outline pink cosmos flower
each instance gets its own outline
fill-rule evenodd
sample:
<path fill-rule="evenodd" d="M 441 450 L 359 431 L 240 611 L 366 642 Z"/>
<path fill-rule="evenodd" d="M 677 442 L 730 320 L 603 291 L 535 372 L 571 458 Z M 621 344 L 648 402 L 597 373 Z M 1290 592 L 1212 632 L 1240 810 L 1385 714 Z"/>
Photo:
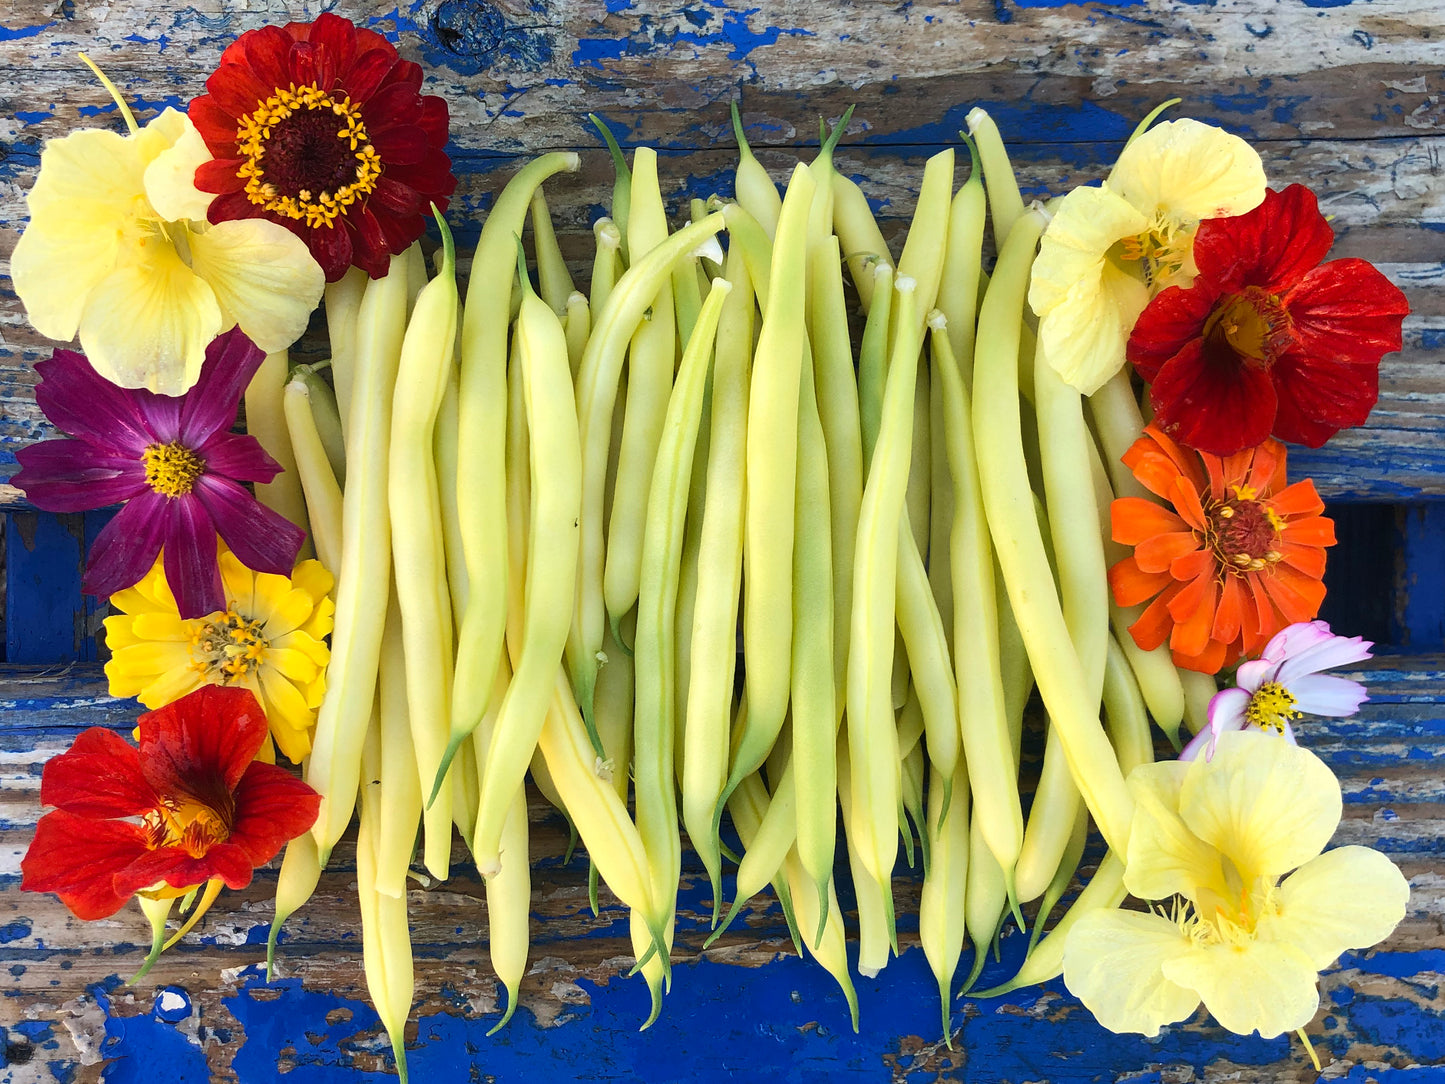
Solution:
<path fill-rule="evenodd" d="M 1236 687 L 1219 691 L 1208 706 L 1208 724 L 1182 751 L 1180 760 L 1192 760 L 1202 755 L 1211 760 L 1219 734 L 1255 727 L 1276 732 L 1292 744 L 1296 743 L 1290 721 L 1306 714 L 1347 718 L 1368 698 L 1363 684 L 1344 678 L 1326 675 L 1321 671 L 1369 659 L 1373 643 L 1359 638 L 1334 635 L 1325 621 L 1291 623 L 1267 643 L 1260 658 L 1241 663 L 1236 673 Z"/>
<path fill-rule="evenodd" d="M 217 533 L 248 569 L 289 576 L 305 532 L 255 500 L 241 482 L 269 482 L 281 469 L 253 437 L 230 433 L 243 391 L 264 358 L 262 352 L 237 329 L 212 341 L 196 384 L 180 397 L 162 396 L 143 389 L 123 389 L 100 377 L 82 355 L 61 349 L 35 367 L 42 377 L 35 399 L 47 418 L 69 438 L 48 439 L 18 450 L 21 469 L 11 480 L 41 510 L 67 514 L 126 502 L 91 546 L 83 581 L 85 592 L 104 598 L 141 580 L 163 550 L 165 574 L 184 620 L 227 609 L 218 563 Z"/>

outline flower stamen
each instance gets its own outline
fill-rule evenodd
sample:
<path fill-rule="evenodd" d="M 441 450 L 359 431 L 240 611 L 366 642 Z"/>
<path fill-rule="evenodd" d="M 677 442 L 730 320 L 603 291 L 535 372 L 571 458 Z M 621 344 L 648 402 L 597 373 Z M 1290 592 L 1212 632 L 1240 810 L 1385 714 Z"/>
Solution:
<path fill-rule="evenodd" d="M 232 608 L 212 618 L 201 621 L 192 636 L 190 645 L 191 665 L 206 681 L 223 686 L 237 684 L 262 665 L 270 644 L 264 634 L 262 621 L 246 618 Z"/>
<path fill-rule="evenodd" d="M 142 455 L 146 483 L 156 492 L 169 498 L 177 498 L 189 495 L 205 469 L 205 461 L 189 448 L 177 441 L 164 444 L 153 444 L 147 447 Z"/>
<path fill-rule="evenodd" d="M 1245 722 L 1262 730 L 1272 730 L 1282 735 L 1287 723 L 1301 717 L 1302 713 L 1294 707 L 1298 699 L 1283 685 L 1275 680 L 1262 683 L 1252 696 L 1245 710 Z"/>

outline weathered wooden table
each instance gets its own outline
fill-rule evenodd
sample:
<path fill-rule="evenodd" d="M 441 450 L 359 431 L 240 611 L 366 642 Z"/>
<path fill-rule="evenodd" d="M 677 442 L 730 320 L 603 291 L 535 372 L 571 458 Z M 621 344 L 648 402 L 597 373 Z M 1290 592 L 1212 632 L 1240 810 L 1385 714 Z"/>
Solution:
<path fill-rule="evenodd" d="M 1390 1084 L 1445 1080 L 1445 933 L 1440 918 L 1445 885 L 1445 655 L 1445 6 L 1438 0 L 1140 0 L 1079 5 L 1042 0 L 739 3 L 735 1 L 421 0 L 406 7 L 345 2 L 336 9 L 391 36 L 451 104 L 459 197 L 450 216 L 467 253 L 492 194 L 522 156 L 547 148 L 579 148 L 584 170 L 551 188 L 569 252 L 580 259 L 611 172 L 583 117 L 595 110 L 631 143 L 658 146 L 675 197 L 731 190 L 727 102 L 739 99 L 752 142 L 779 175 L 813 142 L 817 119 L 859 106 L 838 158 L 893 221 L 909 214 L 923 158 L 950 142 L 973 104 L 986 105 L 1012 147 L 1025 189 L 1056 192 L 1102 175 L 1139 118 L 1165 97 L 1183 97 L 1179 112 L 1234 129 L 1258 146 L 1273 184 L 1309 183 L 1340 234 L 1335 254 L 1371 258 L 1410 296 L 1404 351 L 1384 360 L 1380 402 L 1369 423 L 1316 452 L 1292 451 L 1293 474 L 1313 473 L 1339 524 L 1325 615 L 1342 631 L 1376 639 L 1389 651 L 1362 672 L 1373 698 L 1357 719 L 1308 725 L 1302 736 L 1340 775 L 1348 805 L 1337 841 L 1378 845 L 1399 863 L 1413 885 L 1408 918 L 1379 950 L 1346 956 L 1323 979 L 1322 1009 L 1309 1027 L 1329 1079 Z M 484 960 L 485 915 L 475 871 L 411 891 L 418 999 L 408 1035 L 416 1080 L 647 1080 L 1300 1081 L 1315 1077 L 1298 1042 L 1230 1036 L 1201 1015 L 1151 1041 L 1105 1033 L 1058 982 L 998 1000 L 956 1002 L 953 1050 L 942 1044 L 934 981 L 905 924 L 903 956 L 859 988 L 863 1031 L 855 1036 L 833 980 L 792 954 L 777 910 L 758 900 L 743 925 L 703 953 L 709 890 L 699 867 L 684 868 L 674 985 L 658 1024 L 639 1035 L 647 994 L 631 965 L 624 912 L 614 903 L 593 919 L 586 903 L 585 859 L 563 862 L 564 830 L 537 805 L 532 963 L 516 1018 L 492 1039 L 499 990 Z M 280 980 L 266 984 L 260 971 L 275 874 L 263 869 L 249 891 L 225 894 L 206 922 L 133 987 L 148 929 L 134 908 L 101 923 L 78 923 L 52 898 L 19 893 L 18 864 L 37 818 L 40 767 L 88 724 L 129 728 L 137 706 L 106 697 L 93 638 L 101 614 L 78 593 L 82 551 L 105 516 L 48 516 L 5 489 L 5 636 L 0 705 L 0 1084 L 149 1079 L 325 1082 L 383 1079 L 389 1056 L 362 980 L 353 868 L 342 848 L 310 905 L 286 927 Z M 143 118 L 168 104 L 184 108 L 235 34 L 263 23 L 313 18 L 320 7 L 272 0 L 155 9 L 134 0 L 0 0 L 0 253 L 14 246 L 42 141 L 80 125 L 117 124 L 107 99 L 75 55 L 85 49 L 118 82 Z M 33 401 L 33 362 L 52 348 L 30 330 L 9 288 L 0 300 L 0 479 L 13 472 L 13 449 L 46 433 Z M 983 979 L 1007 977 L 1024 940 L 1013 936 Z M 917 879 L 899 869 L 900 912 L 916 913 Z"/>

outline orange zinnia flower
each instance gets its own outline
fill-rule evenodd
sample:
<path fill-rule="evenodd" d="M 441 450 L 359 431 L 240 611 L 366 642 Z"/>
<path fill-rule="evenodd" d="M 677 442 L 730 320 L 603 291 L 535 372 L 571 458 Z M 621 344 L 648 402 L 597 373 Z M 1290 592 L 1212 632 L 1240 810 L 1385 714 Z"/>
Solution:
<path fill-rule="evenodd" d="M 1258 654 L 1273 635 L 1289 624 L 1314 619 L 1324 596 L 1325 547 L 1335 544 L 1333 522 L 1321 515 L 1324 507 L 1311 479 L 1286 486 L 1286 448 L 1274 439 L 1224 458 L 1183 448 L 1151 424 L 1122 458 L 1143 485 L 1173 506 L 1173 511 L 1144 498 L 1119 498 L 1111 506 L 1113 540 L 1134 547 L 1134 553 L 1111 567 L 1109 579 L 1118 606 L 1132 606 L 1153 599 L 1130 629 L 1137 644 L 1148 651 L 1168 640 L 1177 666 L 1212 674 L 1246 654 Z"/>

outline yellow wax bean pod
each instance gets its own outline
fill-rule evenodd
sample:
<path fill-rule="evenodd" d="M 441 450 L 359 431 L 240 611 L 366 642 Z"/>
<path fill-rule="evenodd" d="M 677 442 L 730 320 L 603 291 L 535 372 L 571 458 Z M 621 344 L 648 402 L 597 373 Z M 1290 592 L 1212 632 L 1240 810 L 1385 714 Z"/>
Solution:
<path fill-rule="evenodd" d="M 808 231 L 808 246 L 811 260 L 816 254 L 819 247 L 827 244 L 832 234 L 834 209 L 833 182 L 834 173 L 833 156 L 836 147 L 846 129 L 854 111 L 854 106 L 850 105 L 830 132 L 825 122 L 820 119 L 820 148 L 817 156 L 808 167 L 817 187 L 811 210 Z"/>
<path fill-rule="evenodd" d="M 435 425 L 454 358 L 458 310 L 454 249 L 445 220 L 437 215 L 444 251 L 438 275 L 419 292 L 403 344 L 395 391 L 389 447 L 388 503 L 391 522 L 395 593 L 399 603 L 405 654 L 406 695 L 417 770 L 429 796 L 425 815 L 424 864 L 433 877 L 445 880 L 449 871 L 452 829 L 451 794 L 442 784 L 455 749 L 448 741 L 453 652 L 451 597 L 447 581 L 440 492 L 434 452 Z"/>
<path fill-rule="evenodd" d="M 754 773 L 740 783 L 728 799 L 729 810 L 745 851 L 755 846 L 773 801 L 760 773 Z M 791 939 L 800 956 L 803 951 L 802 942 L 797 925 L 790 884 L 780 870 L 780 875 L 773 883 L 773 889 L 778 898 Z M 746 714 L 745 700 L 739 711 L 740 718 Z"/>
<path fill-rule="evenodd" d="M 946 332 L 965 387 L 971 387 L 977 306 L 981 297 L 982 277 L 982 246 L 986 217 L 986 197 L 982 180 L 982 172 L 975 145 L 969 140 L 971 167 L 969 177 L 954 196 L 949 210 L 947 243 L 936 305 L 946 320 Z"/>
<path fill-rule="evenodd" d="M 378 819 L 374 839 L 376 867 L 374 877 L 375 891 L 396 899 L 405 899 L 408 872 L 415 849 L 423 796 L 409 717 L 407 665 L 410 661 L 404 644 L 403 617 L 395 595 L 389 604 L 378 669 L 377 704 L 380 745 L 378 804 L 382 814 Z"/>
<path fill-rule="evenodd" d="M 701 542 L 707 496 L 706 482 L 710 457 L 712 375 L 710 371 L 704 389 L 696 442 L 691 467 L 674 622 L 675 638 L 675 737 L 674 744 L 676 785 L 680 791 L 685 779 L 686 743 L 682 732 L 685 724 L 693 663 L 692 635 L 700 576 Z M 703 656 L 703 665 L 713 665 L 713 656 Z"/>
<path fill-rule="evenodd" d="M 311 898 L 319 882 L 321 866 L 314 836 L 309 833 L 304 833 L 287 843 L 277 880 L 274 915 L 268 932 L 266 960 L 266 976 L 268 984 L 275 976 L 275 952 L 282 925 Z"/>
<path fill-rule="evenodd" d="M 1119 497 L 1139 497 L 1151 500 L 1155 499 L 1122 461 L 1123 456 L 1142 433 L 1144 421 L 1132 388 L 1130 370 L 1126 365 L 1088 397 L 1091 420 L 1103 452 L 1104 460 L 1115 495 Z"/>
<path fill-rule="evenodd" d="M 1011 164 L 995 122 L 984 109 L 975 106 L 966 117 L 968 132 L 976 146 L 986 184 L 993 226 L 995 246 L 1001 251 L 1014 225 L 1025 213 L 1025 208 Z"/>
<path fill-rule="evenodd" d="M 244 391 L 246 430 L 281 467 L 281 471 L 270 483 L 255 482 L 255 496 L 262 505 L 278 513 L 307 533 L 297 557 L 297 561 L 315 556 L 307 513 L 307 508 L 287 427 L 283 404 L 284 389 L 288 381 L 289 352 L 282 350 L 266 355 Z"/>
<path fill-rule="evenodd" d="M 471 840 L 475 826 L 475 815 L 479 803 L 480 783 L 473 743 L 469 740 L 464 742 L 454 758 L 450 776 L 452 795 L 452 822 L 464 840 Z"/>
<path fill-rule="evenodd" d="M 839 239 L 843 256 L 847 263 L 864 312 L 871 315 L 873 301 L 879 294 L 879 284 L 871 269 L 878 264 L 894 265 L 894 260 L 884 239 L 865 195 L 855 182 L 835 170 L 832 174 L 833 230 Z"/>
<path fill-rule="evenodd" d="M 955 497 L 955 514 L 949 545 L 954 600 L 954 660 L 962 751 L 968 762 L 974 796 L 973 833 L 986 842 L 1001 877 L 1010 881 L 1023 839 L 1023 821 L 1017 786 L 1017 739 L 1011 731 L 1009 707 L 1005 690 L 1000 605 L 992 545 L 985 516 L 974 443 L 971 402 L 941 312 L 929 318 L 931 354 L 942 383 L 945 439 Z M 1021 720 L 1025 691 L 1018 699 L 1017 718 Z M 975 870 L 973 876 L 982 876 L 985 870 Z"/>
<path fill-rule="evenodd" d="M 581 486 L 581 455 L 575 402 L 568 372 L 565 336 L 557 317 L 537 295 L 523 272 L 524 296 L 516 330 L 529 436 L 530 494 L 522 645 L 486 756 L 473 850 L 480 873 L 489 878 L 501 870 L 501 839 L 508 811 L 535 748 L 549 704 L 553 672 L 562 659 L 573 606 L 576 583 Z M 524 853 L 512 860 L 527 861 Z"/>
<path fill-rule="evenodd" d="M 991 947 L 995 945 L 1001 926 L 1009 911 L 1009 892 L 1004 870 L 995 857 L 983 834 L 978 815 L 982 804 L 975 800 L 973 805 L 974 817 L 969 826 L 969 855 L 965 881 L 964 912 L 966 931 L 975 949 L 970 971 L 962 984 L 961 993 L 968 993 L 981 974 Z M 1016 777 L 1010 777 L 1009 783 L 1016 786 Z"/>
<path fill-rule="evenodd" d="M 755 293 L 761 306 L 769 295 L 771 280 L 772 240 L 755 219 L 739 204 L 714 200 L 726 220 L 729 237 L 729 251 L 736 247 L 740 252 Z"/>
<path fill-rule="evenodd" d="M 921 558 L 926 557 L 929 537 L 932 465 L 932 444 L 930 394 L 930 373 L 927 365 L 919 363 L 919 371 L 915 379 L 912 438 L 912 448 L 905 501 L 907 517 L 916 548 Z"/>
<path fill-rule="evenodd" d="M 777 234 L 783 202 L 774 183 L 764 167 L 757 161 L 745 136 L 737 102 L 731 104 L 732 123 L 739 150 L 739 159 L 735 174 L 735 187 L 738 203 L 759 222 L 770 239 Z"/>
<path fill-rule="evenodd" d="M 855 556 L 853 602 L 847 687 L 847 729 L 853 775 L 851 785 L 855 811 L 857 849 L 870 875 L 881 884 L 890 878 L 897 851 L 896 811 L 899 793 L 897 738 L 891 699 L 898 547 L 911 445 L 913 396 L 922 326 L 914 311 L 914 282 L 905 275 L 894 280 L 897 329 L 885 392 L 879 434 L 861 503 Z"/>
<path fill-rule="evenodd" d="M 338 485 L 344 488 L 345 478 L 345 445 L 337 398 L 333 389 L 319 374 L 313 366 L 304 365 L 293 368 L 291 378 L 293 382 L 298 380 L 304 383 L 309 394 L 312 412 L 318 436 Z M 329 367 L 330 361 L 321 364 Z"/>
<path fill-rule="evenodd" d="M 684 521 L 706 378 L 722 306 L 732 284 L 719 278 L 712 286 L 682 360 L 673 394 L 668 403 L 648 498 L 634 656 L 635 704 L 633 728 L 636 823 L 647 853 L 652 899 L 667 923 L 670 936 L 681 864 L 681 849 L 676 802 L 674 751 L 676 719 L 675 624 Z M 660 1007 L 654 995 L 652 1023 Z"/>
<path fill-rule="evenodd" d="M 1111 594 L 1109 599 L 1111 623 L 1116 637 L 1130 664 L 1149 711 L 1177 748 L 1179 727 L 1187 709 L 1182 672 L 1175 666 L 1167 642 L 1147 652 L 1138 646 L 1127 629 L 1143 614 L 1144 604 L 1127 607 L 1117 606 Z M 1090 465 L 1100 530 L 1107 564 L 1111 567 L 1128 555 L 1128 549 L 1112 540 L 1111 508 L 1114 492 L 1107 471 L 1096 447 L 1091 441 Z"/>
<path fill-rule="evenodd" d="M 888 362 L 888 336 L 892 306 L 894 275 L 892 267 L 880 262 L 872 267 L 871 273 L 876 303 L 869 308 L 860 345 L 857 376 L 862 448 L 863 476 L 865 480 L 871 463 L 882 415 L 882 407 Z"/>
<path fill-rule="evenodd" d="M 953 651 L 953 593 L 949 546 L 955 510 L 953 489 L 947 456 L 942 378 L 937 372 L 938 360 L 930 349 L 929 354 L 929 399 L 928 406 L 930 430 L 929 497 L 930 511 L 927 544 L 927 575 L 929 587 L 942 624 L 949 660 Z"/>
<path fill-rule="evenodd" d="M 1048 918 L 1059 901 L 1067 891 L 1077 872 L 1087 841 L 1089 820 L 1087 811 L 1081 803 L 1076 803 L 1076 816 L 1066 847 L 1051 881 L 1043 893 L 1030 937 L 1029 952 L 1033 951 L 1041 937 Z"/>
<path fill-rule="evenodd" d="M 1046 741 L 1043 764 L 1014 874 L 1016 898 L 1021 905 L 1039 898 L 1048 888 L 1067 848 L 1072 828 L 1081 807 L 1080 795 L 1073 781 L 1057 729 L 1050 724 Z"/>
<path fill-rule="evenodd" d="M 943 1037 L 952 1049 L 951 1008 L 953 978 L 958 965 L 965 937 L 965 907 L 969 852 L 969 802 L 968 777 L 964 762 L 959 760 L 952 781 L 941 780 L 936 767 L 930 769 L 927 834 L 932 838 L 931 860 L 923 880 L 919 908 L 919 936 L 926 957 L 938 983 L 941 1005 Z M 945 810 L 943 794 L 952 792 L 953 800 Z"/>
<path fill-rule="evenodd" d="M 608 660 L 598 674 L 594 705 L 596 730 L 608 756 L 598 761 L 597 772 L 604 779 L 610 781 L 625 809 L 628 804 L 632 745 L 632 723 L 634 711 L 634 679 L 633 656 L 622 649 L 607 628 L 603 647 Z M 589 901 L 594 915 L 599 913 L 597 863 L 589 858 Z M 629 642 L 635 640 L 635 614 L 625 618 L 620 631 Z M 722 765 L 727 761 L 724 751 Z"/>
<path fill-rule="evenodd" d="M 1176 670 L 1184 691 L 1185 702 L 1184 719 L 1191 732 L 1197 734 L 1208 722 L 1207 715 L 1208 705 L 1218 690 L 1216 675 L 1202 673 L 1181 667 Z M 1176 731 L 1169 735 L 1176 748 L 1180 748 Z"/>
<path fill-rule="evenodd" d="M 408 1080 L 404 1034 L 414 992 L 414 971 L 405 897 L 395 898 L 377 891 L 377 840 L 385 814 L 382 805 L 380 716 L 374 716 L 362 751 L 363 771 L 358 801 L 359 823 L 357 838 L 357 894 L 362 923 L 363 964 L 371 1001 L 389 1037 L 400 1080 Z"/>
<path fill-rule="evenodd" d="M 716 334 L 705 501 L 697 562 L 698 578 L 692 617 L 691 650 L 696 658 L 709 660 L 705 665 L 690 667 L 680 742 L 683 746 L 682 815 L 693 848 L 702 859 L 713 890 L 715 926 L 721 906 L 720 858 L 715 815 L 727 777 L 742 564 L 747 408 L 755 307 L 751 284 L 741 251 L 730 247 L 724 271 L 733 288 L 724 301 Z"/>
<path fill-rule="evenodd" d="M 438 480 L 442 535 L 448 586 L 453 616 L 453 636 L 457 633 L 456 623 L 465 612 L 469 594 L 465 557 L 461 539 L 459 497 L 456 483 L 458 467 L 459 419 L 459 379 L 456 367 L 452 366 L 448 372 L 442 402 L 438 412 L 433 450 Z"/>
<path fill-rule="evenodd" d="M 863 482 L 863 458 L 857 381 L 849 337 L 838 241 L 833 237 L 825 238 L 810 258 L 809 339 L 812 346 L 813 373 L 827 459 L 833 580 L 833 658 L 836 711 L 840 722 L 846 701 L 847 648 L 852 602 L 852 571 Z M 800 848 L 800 858 L 812 877 L 817 875 L 805 848 Z"/>
<path fill-rule="evenodd" d="M 338 569 L 340 560 L 343 496 L 322 443 L 313 411 L 310 387 L 304 380 L 291 379 L 283 392 L 283 409 L 298 476 L 308 508 L 311 537 L 317 557 L 328 570 Z"/>
<path fill-rule="evenodd" d="M 351 417 L 347 432 L 348 483 L 343 498 L 342 551 L 336 586 L 336 612 L 325 696 L 319 710 L 306 781 L 322 795 L 320 812 L 313 828 L 323 866 L 351 818 L 357 794 L 362 741 L 372 712 L 378 660 L 388 598 L 391 563 L 391 537 L 388 508 L 388 455 L 393 395 L 404 335 L 407 280 L 405 262 L 395 259 L 387 276 L 370 282 L 357 317 L 357 349 Z"/>
<path fill-rule="evenodd" d="M 699 257 L 697 268 L 697 275 L 700 298 L 710 284 L 711 279 L 722 274 L 722 260 L 714 257 L 718 254 L 704 254 Z M 702 221 L 709 212 L 706 201 L 693 196 L 689 202 L 689 220 L 694 223 Z"/>
<path fill-rule="evenodd" d="M 745 903 L 770 883 L 779 880 L 784 862 L 797 838 L 796 795 L 796 775 L 791 757 L 769 799 L 766 812 L 749 839 L 745 840 L 745 849 L 737 873 L 734 900 L 722 923 L 715 929 L 704 944 L 705 949 L 725 932 Z M 739 787 L 728 800 L 736 823 L 738 807 L 749 800 L 741 796 Z M 816 941 L 816 936 L 811 928 L 807 932 L 810 944 Z"/>
<path fill-rule="evenodd" d="M 792 622 L 792 561 L 795 518 L 800 383 L 805 352 L 806 230 L 815 184 L 805 166 L 798 164 L 790 178 L 773 248 L 770 285 L 754 357 L 749 393 L 746 445 L 746 495 L 744 534 L 743 627 L 744 676 L 748 693 L 748 726 L 736 748 L 729 775 L 729 787 L 758 768 L 776 740 L 785 715 L 790 693 Z"/>
<path fill-rule="evenodd" d="M 487 879 L 485 884 L 488 922 L 488 952 L 493 968 L 507 992 L 507 1006 L 500 1020 L 487 1033 L 494 1034 L 506 1024 L 516 1010 L 521 979 L 525 975 L 530 943 L 530 863 L 527 859 L 529 831 L 525 788 L 518 786 L 508 809 L 502 835 L 502 848 L 505 853 L 524 856 L 524 860 L 507 862 L 497 874 Z"/>
<path fill-rule="evenodd" d="M 573 293 L 573 283 L 557 241 L 551 216 L 543 190 L 539 188 L 533 192 L 531 203 L 531 219 L 537 268 L 539 294 L 560 319 L 566 314 L 569 296 Z"/>
<path fill-rule="evenodd" d="M 916 293 L 917 317 L 920 323 L 935 308 L 946 255 L 955 168 L 955 156 L 953 148 L 946 148 L 928 159 L 925 166 L 918 199 L 905 243 L 897 265 L 898 274 L 912 277 L 917 284 Z"/>
<path fill-rule="evenodd" d="M 343 434 L 348 430 L 353 385 L 355 380 L 358 348 L 358 318 L 361 304 L 369 282 L 367 272 L 353 265 L 339 280 L 326 284 L 324 302 L 331 357 L 331 368 Z"/>
<path fill-rule="evenodd" d="M 622 232 L 612 219 L 605 217 L 597 220 L 593 227 L 595 247 L 590 285 L 589 304 L 590 313 L 600 313 L 610 294 L 617 277 L 621 272 L 621 258 Z"/>
<path fill-rule="evenodd" d="M 676 339 L 679 348 L 684 347 L 690 338 L 702 304 L 703 290 L 699 280 L 700 259 L 695 257 L 675 265 L 672 274 L 672 291 L 674 308 Z"/>
<path fill-rule="evenodd" d="M 566 299 L 564 325 L 569 361 L 574 383 L 590 332 L 590 308 L 587 296 L 578 291 L 573 291 Z"/>
<path fill-rule="evenodd" d="M 818 925 L 802 931 L 814 946 L 823 935 L 828 912 L 827 893 L 832 874 L 836 834 L 836 741 L 839 721 L 838 688 L 835 679 L 834 572 L 833 568 L 829 462 L 811 366 L 804 366 L 800 383 L 797 484 L 793 565 L 791 700 L 792 762 L 797 766 L 795 831 L 798 857 L 818 892 Z"/>
<path fill-rule="evenodd" d="M 857 1033 L 859 1029 L 857 997 L 849 971 L 844 924 L 831 877 L 821 889 L 813 885 L 794 850 L 789 854 L 784 870 L 790 896 L 796 901 L 794 917 L 802 930 L 819 929 L 816 941 L 807 943 L 806 947 L 838 983 L 848 1004 L 853 1030 Z"/>
<path fill-rule="evenodd" d="M 626 409 L 611 512 L 609 517 L 604 570 L 604 598 L 609 618 L 615 624 L 636 604 L 642 568 L 643 529 L 646 522 L 649 487 L 672 388 L 677 357 L 676 326 L 672 284 L 678 266 L 690 266 L 690 258 L 680 261 L 657 291 L 648 316 L 641 321 L 630 341 Z M 668 237 L 668 228 L 658 181 L 656 152 L 646 147 L 634 151 L 628 245 L 635 263 Z"/>
<path fill-rule="evenodd" d="M 1108 645 L 1103 696 L 1107 730 L 1119 761 L 1121 772 L 1127 777 L 1136 766 L 1154 762 L 1154 748 L 1144 701 L 1126 656 L 1116 639 L 1111 635 Z"/>
<path fill-rule="evenodd" d="M 1046 982 L 1063 974 L 1065 941 L 1070 930 L 1084 915 L 1097 910 L 1117 908 L 1128 893 L 1123 884 L 1124 864 L 1111 850 L 1105 857 L 1092 877 L 1054 928 L 1030 954 L 1018 973 L 1010 981 L 990 989 L 976 992 L 974 996 L 978 998 L 1000 996 L 1030 985 Z"/>
<path fill-rule="evenodd" d="M 863 812 L 855 808 L 847 735 L 840 735 L 836 753 L 838 769 L 838 799 L 843 822 L 850 870 L 858 912 L 859 942 L 857 965 L 860 974 L 870 978 L 875 977 L 887 964 L 890 952 L 897 947 L 891 876 L 881 883 L 870 873 L 855 842 L 858 816 Z"/>
<path fill-rule="evenodd" d="M 579 706 L 590 727 L 593 694 L 604 627 L 604 502 L 613 416 L 623 358 L 635 328 L 670 276 L 671 267 L 724 227 L 722 214 L 714 214 L 673 234 L 646 255 L 639 257 L 619 280 L 602 311 L 594 310 L 594 324 L 578 375 L 577 400 L 583 455 L 583 497 L 576 609 L 568 645 L 568 664 Z"/>
<path fill-rule="evenodd" d="M 1017 359 L 1024 290 L 1044 216 L 1033 211 L 1021 218 L 1005 243 L 980 314 L 972 415 L 985 513 L 1011 601 L 1040 692 L 1060 734 L 1078 788 L 1107 841 L 1116 848 L 1126 846 L 1134 804 L 1097 716 L 1098 700 L 1089 698 L 1087 681 L 1058 602 L 1033 507 L 1020 436 L 1017 379 Z"/>
<path fill-rule="evenodd" d="M 611 131 L 599 117 L 590 113 L 587 118 L 601 134 L 612 158 L 614 169 L 613 197 L 609 215 L 619 230 L 619 254 L 624 266 L 630 263 L 626 237 L 630 218 L 631 174 L 624 155 Z M 600 306 L 594 303 L 594 309 Z"/>
<path fill-rule="evenodd" d="M 928 834 L 923 790 L 927 767 L 922 742 L 915 744 L 900 760 L 901 778 L 899 826 L 906 844 L 910 843 L 910 836 L 917 836 L 925 874 L 929 868 L 931 843 Z M 903 710 L 918 712 L 916 695 L 910 695 Z M 916 869 L 913 854 L 908 853 L 908 864 Z"/>

